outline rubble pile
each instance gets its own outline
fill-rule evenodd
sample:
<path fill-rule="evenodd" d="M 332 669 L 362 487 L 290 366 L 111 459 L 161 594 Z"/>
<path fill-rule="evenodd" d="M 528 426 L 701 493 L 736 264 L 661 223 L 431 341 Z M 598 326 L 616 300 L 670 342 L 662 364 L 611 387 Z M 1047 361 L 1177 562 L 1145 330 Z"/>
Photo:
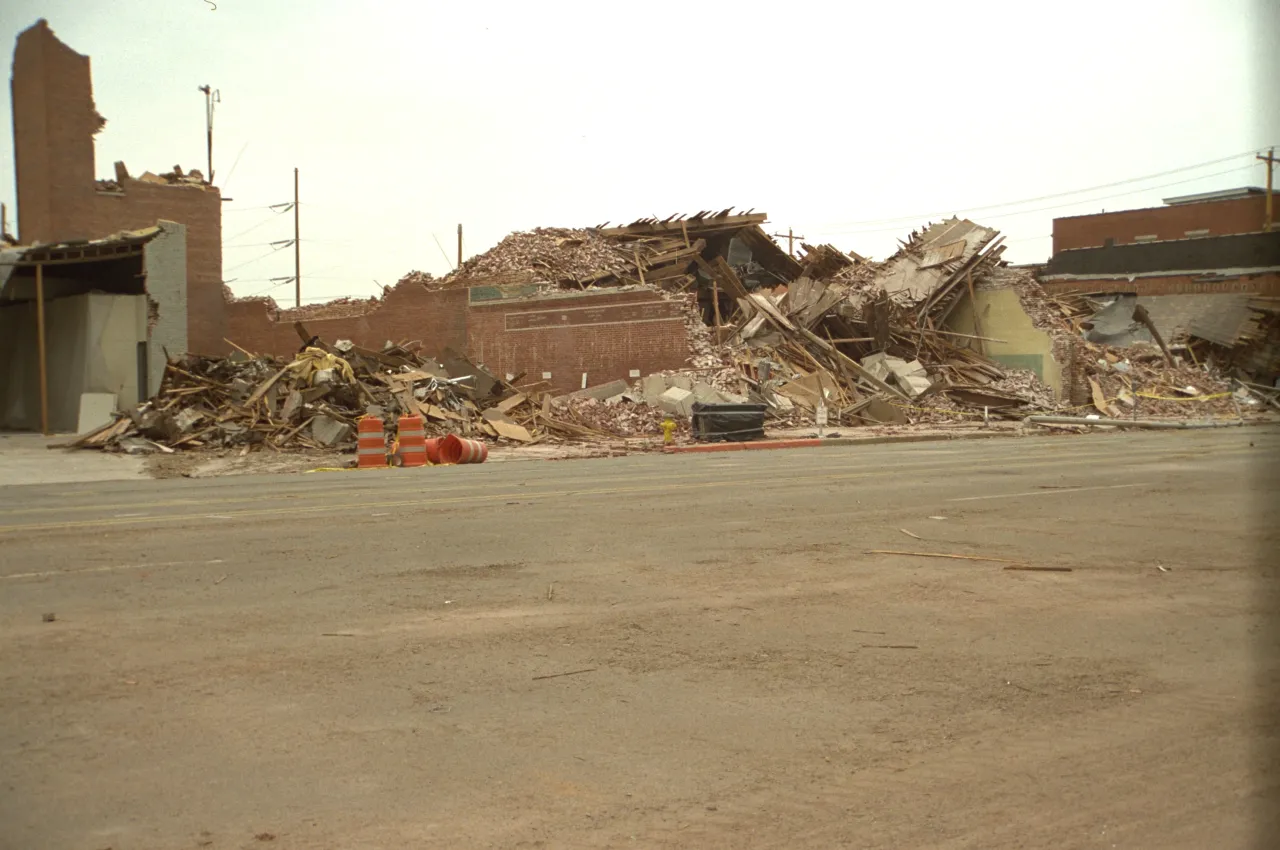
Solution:
<path fill-rule="evenodd" d="M 162 386 L 156 396 L 115 417 L 112 422 L 77 438 L 68 447 L 139 453 L 238 448 L 240 452 L 354 448 L 358 419 L 368 415 L 382 417 L 387 434 L 394 435 L 400 415 L 421 416 L 428 437 L 454 433 L 474 439 L 515 444 L 659 433 L 664 415 L 657 409 L 631 403 L 603 405 L 592 399 L 554 400 L 543 381 L 519 387 L 499 379 L 465 357 L 447 350 L 439 361 L 419 354 L 416 347 L 391 344 L 376 352 L 342 340 L 329 345 L 295 324 L 304 346 L 292 361 L 242 352 L 230 358 L 213 358 L 190 355 L 167 365 Z"/>
<path fill-rule="evenodd" d="M 324 303 L 285 308 L 275 307 L 278 321 L 295 321 L 350 318 L 366 315 L 378 307 L 381 302 L 378 297 L 360 298 L 341 297 Z"/>
<path fill-rule="evenodd" d="M 527 283 L 559 284 L 563 282 L 584 283 L 625 272 L 633 266 L 630 257 L 618 244 L 594 231 L 557 228 L 539 228 L 532 231 L 512 233 L 488 251 L 464 261 L 459 268 L 441 280 L 423 281 L 429 289 L 471 285 L 476 278 L 510 277 L 514 274 L 523 274 Z"/>
<path fill-rule="evenodd" d="M 551 406 L 552 415 L 561 423 L 570 423 L 601 436 L 636 437 L 651 437 L 662 433 L 662 422 L 668 418 L 668 414 L 659 408 L 640 401 L 633 401 L 625 398 L 604 400 L 578 397 L 561 397 L 552 401 Z M 676 419 L 677 433 L 688 433 L 688 421 L 684 419 Z"/>
<path fill-rule="evenodd" d="M 1091 410 L 1109 418 L 1202 418 L 1232 416 L 1259 405 L 1247 392 L 1239 392 L 1229 377 L 1180 359 L 1171 366 L 1167 364 L 1161 351 L 1154 346 L 1140 345 L 1124 348 L 1113 348 L 1085 342 L 1082 348 L 1085 355 L 1082 373 L 1088 388 Z"/>

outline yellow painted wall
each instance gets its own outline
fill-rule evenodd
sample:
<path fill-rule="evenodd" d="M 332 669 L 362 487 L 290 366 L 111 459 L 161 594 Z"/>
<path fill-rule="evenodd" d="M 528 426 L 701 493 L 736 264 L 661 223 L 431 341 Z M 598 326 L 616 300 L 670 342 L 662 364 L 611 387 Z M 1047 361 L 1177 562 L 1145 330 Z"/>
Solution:
<path fill-rule="evenodd" d="M 994 289 L 975 292 L 983 336 L 1003 340 L 1003 342 L 982 342 L 986 354 L 998 363 L 1007 367 L 1033 370 L 1060 398 L 1063 393 L 1063 371 L 1066 365 L 1058 363 L 1052 356 L 1052 342 L 1048 333 L 1037 328 L 1024 311 L 1014 289 Z M 965 295 L 946 322 L 947 329 L 964 334 L 976 334 L 974 320 L 974 303 Z"/>

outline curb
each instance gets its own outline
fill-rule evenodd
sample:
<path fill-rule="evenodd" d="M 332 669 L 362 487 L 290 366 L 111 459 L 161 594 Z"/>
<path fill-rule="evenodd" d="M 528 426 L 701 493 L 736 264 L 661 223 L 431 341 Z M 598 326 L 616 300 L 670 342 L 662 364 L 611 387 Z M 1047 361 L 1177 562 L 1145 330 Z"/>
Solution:
<path fill-rule="evenodd" d="M 835 438 L 814 438 L 785 440 L 736 442 L 664 447 L 663 452 L 668 454 L 780 449 L 883 444 L 1000 438 L 1019 436 L 1016 431 L 1000 431 L 959 434 L 905 435 L 885 435 L 862 438 L 845 437 Z"/>

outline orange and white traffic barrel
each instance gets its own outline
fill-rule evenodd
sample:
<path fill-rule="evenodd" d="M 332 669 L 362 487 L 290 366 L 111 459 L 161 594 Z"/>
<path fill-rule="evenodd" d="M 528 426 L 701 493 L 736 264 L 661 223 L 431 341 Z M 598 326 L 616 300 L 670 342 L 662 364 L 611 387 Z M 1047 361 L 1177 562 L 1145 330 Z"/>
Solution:
<path fill-rule="evenodd" d="M 387 468 L 387 452 L 386 439 L 381 418 L 373 416 L 365 416 L 360 419 L 358 425 L 358 469 Z"/>
<path fill-rule="evenodd" d="M 423 416 L 415 415 L 405 415 L 398 418 L 398 448 L 403 467 L 419 467 L 427 465 L 427 451 L 425 443 L 425 433 Z"/>
<path fill-rule="evenodd" d="M 456 464 L 483 463 L 487 458 L 488 451 L 487 445 L 482 442 L 463 438 L 450 434 L 441 441 L 439 449 L 440 460 L 441 464 Z"/>

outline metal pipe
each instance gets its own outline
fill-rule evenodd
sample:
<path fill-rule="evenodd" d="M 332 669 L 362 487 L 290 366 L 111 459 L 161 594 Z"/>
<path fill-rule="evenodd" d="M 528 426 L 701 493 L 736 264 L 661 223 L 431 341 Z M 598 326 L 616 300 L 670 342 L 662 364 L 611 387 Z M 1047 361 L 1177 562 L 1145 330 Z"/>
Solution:
<path fill-rule="evenodd" d="M 1030 415 L 1021 420 L 1025 424 L 1053 424 L 1099 426 L 1107 426 L 1125 428 L 1178 430 L 1240 426 L 1244 424 L 1243 420 L 1229 421 L 1181 422 L 1144 420 L 1128 420 L 1104 418 L 1091 418 L 1044 415 Z"/>

